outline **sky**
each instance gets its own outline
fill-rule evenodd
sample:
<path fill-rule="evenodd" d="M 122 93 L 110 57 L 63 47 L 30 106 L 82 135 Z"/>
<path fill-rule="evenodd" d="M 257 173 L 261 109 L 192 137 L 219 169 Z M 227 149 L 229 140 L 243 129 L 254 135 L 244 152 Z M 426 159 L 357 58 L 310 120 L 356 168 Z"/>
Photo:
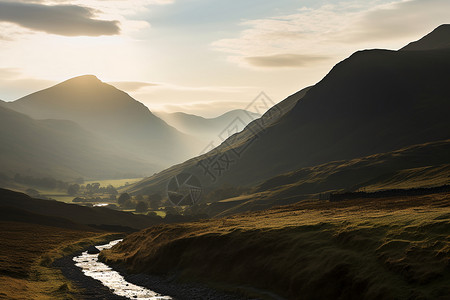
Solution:
<path fill-rule="evenodd" d="M 90 74 L 123 90 L 155 111 L 181 111 L 212 117 L 233 109 L 244 108 L 263 91 L 276 103 L 299 90 L 320 81 L 335 64 L 359 50 L 377 48 L 396 50 L 428 33 L 441 24 L 450 23 L 450 0 L 353 0 L 333 1 L 311 0 L 102 0 L 0 0 L 0 100 L 11 101 L 76 76 Z"/>

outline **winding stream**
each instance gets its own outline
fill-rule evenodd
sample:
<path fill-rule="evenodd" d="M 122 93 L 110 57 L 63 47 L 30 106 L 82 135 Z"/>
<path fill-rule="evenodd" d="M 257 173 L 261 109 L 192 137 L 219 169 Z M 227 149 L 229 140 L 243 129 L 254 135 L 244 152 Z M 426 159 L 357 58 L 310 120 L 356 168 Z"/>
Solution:
<path fill-rule="evenodd" d="M 168 296 L 163 296 L 144 287 L 135 285 L 126 281 L 124 277 L 102 262 L 98 261 L 98 254 L 88 254 L 86 250 L 79 256 L 73 258 L 77 267 L 81 268 L 85 275 L 100 281 L 105 286 L 111 289 L 114 294 L 132 299 L 149 300 L 167 300 L 172 298 Z M 99 250 L 109 249 L 123 240 L 116 240 L 104 245 L 96 246 Z"/>

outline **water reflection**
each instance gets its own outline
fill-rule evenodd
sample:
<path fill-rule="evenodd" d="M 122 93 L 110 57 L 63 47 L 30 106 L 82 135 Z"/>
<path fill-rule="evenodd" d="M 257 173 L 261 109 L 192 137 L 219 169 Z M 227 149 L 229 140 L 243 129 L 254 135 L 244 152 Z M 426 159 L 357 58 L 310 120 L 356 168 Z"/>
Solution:
<path fill-rule="evenodd" d="M 113 270 L 108 266 L 98 261 L 98 254 L 88 254 L 87 251 L 72 259 L 77 263 L 75 265 L 81 269 L 85 275 L 100 281 L 104 285 L 112 290 L 117 295 L 126 297 L 130 299 L 153 300 L 168 299 L 172 299 L 170 296 L 162 296 L 154 292 L 143 287 L 138 286 L 128 282 L 124 278 L 124 277 L 117 272 Z M 105 245 L 96 246 L 99 250 L 108 249 L 123 240 L 117 240 Z"/>

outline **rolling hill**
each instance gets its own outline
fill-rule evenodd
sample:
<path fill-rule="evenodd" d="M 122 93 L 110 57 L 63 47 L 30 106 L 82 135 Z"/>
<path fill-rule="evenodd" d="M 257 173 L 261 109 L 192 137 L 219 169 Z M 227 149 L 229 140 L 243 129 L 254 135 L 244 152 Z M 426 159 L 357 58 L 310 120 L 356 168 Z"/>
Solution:
<path fill-rule="evenodd" d="M 256 185 L 276 175 L 302 168 L 315 166 L 334 161 L 352 159 L 396 150 L 407 146 L 442 140 L 450 139 L 450 120 L 447 113 L 450 109 L 450 49 L 440 49 L 413 51 L 366 50 L 357 52 L 335 66 L 324 79 L 309 89 L 291 109 L 262 130 L 239 139 L 239 134 L 233 136 L 220 146 L 203 156 L 198 157 L 159 173 L 135 185 L 131 191 L 135 193 L 147 192 L 151 190 L 161 192 L 170 177 L 182 172 L 192 173 L 199 177 L 205 190 L 217 188 L 225 184 L 248 186 Z M 426 41 L 434 40 L 434 35 L 442 36 L 439 30 L 427 36 Z M 450 41 L 450 35 L 445 35 L 445 40 Z M 246 128 L 251 128 L 253 122 Z"/>
<path fill-rule="evenodd" d="M 0 207 L 6 207 L 18 209 L 26 212 L 15 211 L 20 221 L 24 214 L 34 215 L 34 220 L 46 220 L 46 222 L 52 222 L 60 227 L 61 219 L 66 219 L 78 224 L 91 225 L 98 227 L 112 228 L 116 226 L 116 230 L 123 229 L 129 230 L 132 229 L 142 229 L 161 222 L 160 218 L 141 215 L 136 215 L 132 213 L 112 210 L 107 208 L 97 207 L 92 208 L 73 204 L 68 204 L 52 200 L 34 199 L 24 194 L 0 188 Z M 68 226 L 71 224 L 65 224 Z"/>
<path fill-rule="evenodd" d="M 46 176 L 51 175 L 62 179 L 69 180 L 80 177 L 90 178 L 119 177 L 129 174 L 143 174 L 156 167 L 142 160 L 130 158 L 124 152 L 100 137 L 82 128 L 74 122 L 61 120 L 35 120 L 25 115 L 12 110 L 4 106 L 0 106 L 0 157 L 1 173 L 12 175 L 17 173 L 35 176 Z"/>
<path fill-rule="evenodd" d="M 195 139 L 179 132 L 151 113 L 148 108 L 125 93 L 112 86 L 102 82 L 96 77 L 91 74 L 70 79 L 47 89 L 39 91 L 12 102 L 7 103 L 8 107 L 37 119 L 54 119 L 67 120 L 75 122 L 85 129 L 98 135 L 132 157 L 143 159 L 159 168 L 181 161 L 199 151 L 199 146 L 196 146 Z"/>
<path fill-rule="evenodd" d="M 304 167 L 292 172 L 279 175 L 265 181 L 246 194 L 237 197 L 221 200 L 208 206 L 206 213 L 212 216 L 219 216 L 230 215 L 247 211 L 253 211 L 267 209 L 277 205 L 285 205 L 295 203 L 305 199 L 316 199 L 327 200 L 329 193 L 363 191 L 370 192 L 397 189 L 425 188 L 442 186 L 450 184 L 450 140 L 434 142 L 411 146 L 390 152 L 376 154 L 360 158 L 330 162 L 312 167 Z"/>

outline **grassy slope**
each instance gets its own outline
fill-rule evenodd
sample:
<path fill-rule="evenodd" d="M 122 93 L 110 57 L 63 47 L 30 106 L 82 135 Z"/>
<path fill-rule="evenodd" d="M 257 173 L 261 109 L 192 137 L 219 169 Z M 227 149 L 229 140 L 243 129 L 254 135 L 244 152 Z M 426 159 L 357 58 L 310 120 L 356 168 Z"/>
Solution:
<path fill-rule="evenodd" d="M 97 219 L 99 223 L 132 222 L 127 225 L 145 226 L 142 218 L 131 214 L 117 215 L 115 211 L 107 210 L 99 211 L 52 201 L 33 199 L 23 194 L 0 189 L 0 299 L 68 299 L 77 298 L 77 291 L 58 270 L 50 267 L 54 259 L 73 253 L 93 244 L 99 244 L 117 237 L 119 235 L 95 229 L 83 224 L 92 223 Z M 66 220 L 60 216 L 67 216 Z"/>
<path fill-rule="evenodd" d="M 0 223 L 0 299 L 72 299 L 77 293 L 76 288 L 71 285 L 58 270 L 49 267 L 54 259 L 72 253 L 90 245 L 112 239 L 112 235 L 92 230 L 80 230 L 79 226 L 75 225 L 71 228 L 61 228 L 59 221 L 52 218 L 46 219 L 40 215 L 25 222 L 17 222 L 5 221 L 2 216 Z"/>
<path fill-rule="evenodd" d="M 326 194 L 332 191 L 355 191 L 359 189 L 370 191 L 393 189 L 402 189 L 439 186 L 449 184 L 450 172 L 450 140 L 435 142 L 411 146 L 396 151 L 343 161 L 335 161 L 317 166 L 304 168 L 274 177 L 262 183 L 250 194 L 224 200 L 211 204 L 208 208 L 208 213 L 213 216 L 222 215 L 227 215 L 249 211 L 267 209 L 275 205 L 284 205 L 294 203 L 309 197 L 319 198 L 319 194 Z"/>
<path fill-rule="evenodd" d="M 346 201 L 337 203 L 321 202 L 306 202 L 261 212 L 257 212 L 220 219 L 188 224 L 156 226 L 128 236 L 121 244 L 101 254 L 107 261 L 126 265 L 131 272 L 167 273 L 176 272 L 183 278 L 223 284 L 244 285 L 266 289 L 291 299 L 407 299 L 444 299 L 450 292 L 450 196 L 445 194 L 427 196 Z"/>

